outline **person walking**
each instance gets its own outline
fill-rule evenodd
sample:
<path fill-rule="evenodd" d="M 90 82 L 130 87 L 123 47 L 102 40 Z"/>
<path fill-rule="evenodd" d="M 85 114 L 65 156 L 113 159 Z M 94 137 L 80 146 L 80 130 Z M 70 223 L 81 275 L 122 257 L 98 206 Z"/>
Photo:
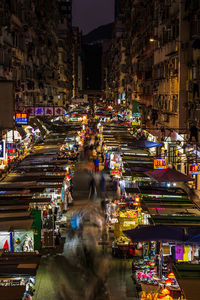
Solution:
<path fill-rule="evenodd" d="M 100 188 L 102 201 L 105 201 L 106 191 L 106 181 L 104 173 L 102 171 L 100 178 Z"/>
<path fill-rule="evenodd" d="M 97 156 L 94 160 L 95 170 L 96 173 L 99 172 L 99 165 L 100 161 L 98 157 Z"/>
<path fill-rule="evenodd" d="M 96 195 L 96 183 L 93 175 L 91 171 L 90 173 L 89 186 L 89 199 L 90 201 L 93 196 L 94 196 L 95 199 Z"/>

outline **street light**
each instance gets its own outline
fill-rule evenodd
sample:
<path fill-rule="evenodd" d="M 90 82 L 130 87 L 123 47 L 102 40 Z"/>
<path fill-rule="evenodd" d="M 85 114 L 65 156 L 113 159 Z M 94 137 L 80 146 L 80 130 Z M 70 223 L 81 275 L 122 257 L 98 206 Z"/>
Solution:
<path fill-rule="evenodd" d="M 149 42 L 155 42 L 156 41 L 155 38 L 151 37 L 149 40 Z"/>

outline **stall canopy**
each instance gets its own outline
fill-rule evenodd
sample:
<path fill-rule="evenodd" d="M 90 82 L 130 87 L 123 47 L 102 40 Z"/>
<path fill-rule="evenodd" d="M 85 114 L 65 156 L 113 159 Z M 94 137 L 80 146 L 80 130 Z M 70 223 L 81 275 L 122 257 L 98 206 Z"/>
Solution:
<path fill-rule="evenodd" d="M 160 225 L 149 225 L 147 226 L 138 227 L 136 228 L 131 230 L 123 231 L 124 234 L 134 242 L 153 241 L 172 241 L 187 242 L 191 243 L 192 242 L 199 243 L 200 241 L 199 237 L 200 235 L 200 228 L 198 229 L 186 228 L 170 226 Z"/>
<path fill-rule="evenodd" d="M 138 141 L 134 141 L 129 145 L 132 146 L 134 148 L 147 148 L 160 147 L 161 145 L 160 143 L 156 143 L 151 141 L 145 140 L 136 140 Z"/>
<path fill-rule="evenodd" d="M 185 239 L 184 229 L 171 226 L 157 225 L 153 226 L 149 226 L 137 227 L 136 229 L 124 231 L 124 234 L 134 242 L 151 241 L 184 241 Z"/>
<path fill-rule="evenodd" d="M 153 170 L 145 172 L 145 174 L 153 179 L 158 182 L 185 182 L 194 180 L 194 179 L 174 169 L 166 168 L 168 169 L 158 170 Z"/>

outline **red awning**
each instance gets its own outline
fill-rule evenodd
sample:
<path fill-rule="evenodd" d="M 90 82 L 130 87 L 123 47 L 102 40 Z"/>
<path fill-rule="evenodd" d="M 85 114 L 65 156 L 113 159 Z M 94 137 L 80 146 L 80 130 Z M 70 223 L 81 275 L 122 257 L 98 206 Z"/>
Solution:
<path fill-rule="evenodd" d="M 193 181 L 194 179 L 174 169 L 166 168 L 168 169 L 158 170 L 154 170 L 145 172 L 145 174 L 153 179 L 158 182 L 182 182 Z"/>

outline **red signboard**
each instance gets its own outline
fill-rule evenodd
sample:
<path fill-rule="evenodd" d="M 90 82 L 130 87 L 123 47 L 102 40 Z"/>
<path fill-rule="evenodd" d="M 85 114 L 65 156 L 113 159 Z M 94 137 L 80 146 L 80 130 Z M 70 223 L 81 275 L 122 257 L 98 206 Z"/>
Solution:
<path fill-rule="evenodd" d="M 154 169 L 167 169 L 167 163 L 166 159 L 162 158 L 155 158 L 154 161 Z"/>

